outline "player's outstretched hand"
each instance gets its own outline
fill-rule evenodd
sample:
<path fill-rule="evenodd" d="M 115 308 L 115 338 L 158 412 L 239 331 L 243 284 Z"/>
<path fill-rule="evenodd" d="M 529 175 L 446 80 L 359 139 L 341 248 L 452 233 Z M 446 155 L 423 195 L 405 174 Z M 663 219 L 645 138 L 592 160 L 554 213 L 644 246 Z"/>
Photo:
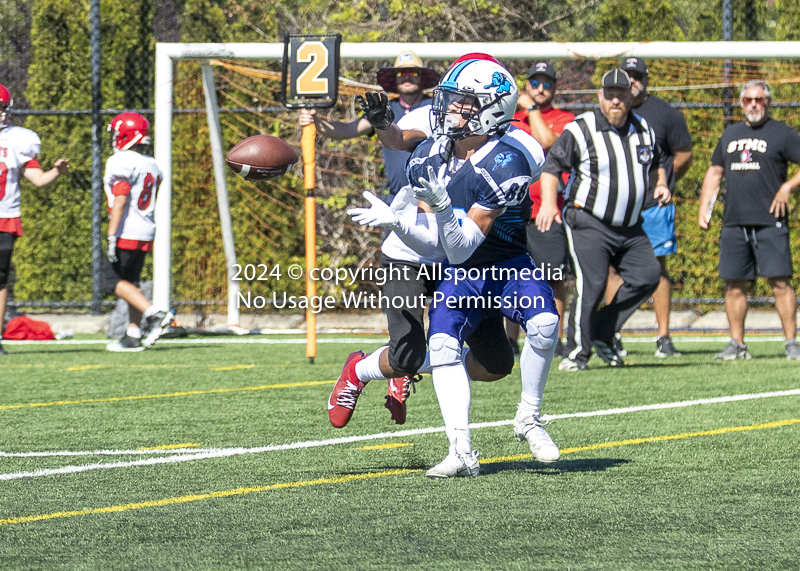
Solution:
<path fill-rule="evenodd" d="M 57 170 L 59 175 L 65 174 L 69 169 L 69 159 L 64 158 L 60 158 L 55 162 L 54 166 Z"/>
<path fill-rule="evenodd" d="M 114 263 L 118 261 L 116 253 L 117 237 L 115 236 L 108 236 L 108 243 L 107 256 L 110 263 Z"/>
<path fill-rule="evenodd" d="M 448 207 L 451 203 L 450 198 L 444 185 L 439 181 L 435 171 L 430 165 L 427 169 L 428 178 L 419 177 L 418 181 L 421 187 L 414 187 L 414 195 L 417 200 L 422 201 L 428 204 L 434 212 L 439 212 Z"/>
<path fill-rule="evenodd" d="M 391 230 L 399 228 L 400 222 L 398 215 L 391 207 L 369 191 L 363 191 L 363 197 L 371 204 L 370 208 L 352 208 L 347 210 L 347 214 L 357 223 L 363 225 L 371 227 L 380 226 Z"/>
<path fill-rule="evenodd" d="M 383 131 L 389 128 L 394 120 L 394 113 L 388 104 L 388 95 L 384 92 L 373 92 L 367 91 L 364 96 L 357 96 L 356 101 L 359 105 L 364 113 L 365 117 L 374 129 Z"/>

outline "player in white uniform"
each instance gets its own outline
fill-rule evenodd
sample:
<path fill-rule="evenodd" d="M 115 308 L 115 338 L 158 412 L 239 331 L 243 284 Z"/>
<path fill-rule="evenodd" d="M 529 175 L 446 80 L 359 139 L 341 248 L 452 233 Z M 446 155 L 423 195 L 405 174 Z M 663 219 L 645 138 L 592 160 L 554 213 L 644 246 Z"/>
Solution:
<path fill-rule="evenodd" d="M 16 238 L 23 235 L 21 219 L 19 180 L 21 176 L 39 188 L 48 185 L 69 170 L 69 161 L 64 158 L 57 160 L 53 169 L 44 172 L 38 161 L 41 143 L 37 134 L 25 128 L 10 125 L 11 110 L 13 103 L 9 90 L 0 84 L 0 333 L 2 333 L 8 292 L 7 288 L 14 242 Z M 0 344 L 0 356 L 7 353 Z"/>
<path fill-rule="evenodd" d="M 151 251 L 155 234 L 154 210 L 156 194 L 162 179 L 161 171 L 153 158 L 145 153 L 151 141 L 149 134 L 149 124 L 144 117 L 136 113 L 123 113 L 113 118 L 108 128 L 112 133 L 114 154 L 107 160 L 104 178 L 104 187 L 109 206 L 108 251 L 104 274 L 106 290 L 125 300 L 129 304 L 130 321 L 126 332 L 120 340 L 107 346 L 108 351 L 121 352 L 141 351 L 152 346 L 161 334 L 168 328 L 173 314 L 157 310 L 139 289 L 139 280 L 147 252 Z"/>

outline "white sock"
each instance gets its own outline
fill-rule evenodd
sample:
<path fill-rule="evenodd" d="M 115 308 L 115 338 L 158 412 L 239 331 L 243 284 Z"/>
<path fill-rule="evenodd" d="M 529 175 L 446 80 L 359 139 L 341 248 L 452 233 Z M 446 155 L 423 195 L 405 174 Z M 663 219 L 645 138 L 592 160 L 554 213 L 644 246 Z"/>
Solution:
<path fill-rule="evenodd" d="M 522 382 L 522 391 L 520 408 L 523 413 L 538 415 L 555 348 L 547 351 L 533 347 L 526 337 L 520 357 L 520 363 Z"/>
<path fill-rule="evenodd" d="M 145 318 L 149 317 L 154 314 L 157 313 L 157 308 L 153 305 L 151 305 L 148 309 L 144 311 L 143 316 Z"/>
<path fill-rule="evenodd" d="M 387 379 L 380 369 L 380 358 L 383 352 L 388 349 L 388 345 L 378 349 L 357 363 L 355 367 L 356 376 L 360 381 L 365 383 L 371 380 L 380 379 Z"/>
<path fill-rule="evenodd" d="M 423 364 L 417 372 L 417 374 L 432 374 L 432 368 L 430 362 L 430 352 L 426 352 L 425 358 Z"/>
<path fill-rule="evenodd" d="M 442 414 L 446 433 L 451 445 L 451 449 L 461 454 L 471 453 L 471 442 L 469 426 L 469 412 L 471 401 L 471 395 L 469 381 L 463 364 L 459 364 L 437 367 L 432 371 L 433 383 Z"/>
<path fill-rule="evenodd" d="M 139 339 L 141 338 L 141 334 L 140 329 L 139 327 L 129 325 L 126 331 L 126 335 L 131 338 Z"/>

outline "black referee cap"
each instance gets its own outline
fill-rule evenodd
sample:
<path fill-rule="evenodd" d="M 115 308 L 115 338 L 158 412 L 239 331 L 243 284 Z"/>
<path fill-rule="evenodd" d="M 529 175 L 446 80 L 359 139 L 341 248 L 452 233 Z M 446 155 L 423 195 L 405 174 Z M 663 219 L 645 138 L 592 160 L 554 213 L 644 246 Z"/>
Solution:
<path fill-rule="evenodd" d="M 630 79 L 627 73 L 621 69 L 612 69 L 605 74 L 602 79 L 602 88 L 621 87 L 619 88 L 630 89 L 631 85 Z"/>
<path fill-rule="evenodd" d="M 532 65 L 528 73 L 528 80 L 535 75 L 540 74 L 545 76 L 555 81 L 557 80 L 557 75 L 555 70 L 549 63 L 545 62 L 537 62 Z"/>
<path fill-rule="evenodd" d="M 643 58 L 633 57 L 627 57 L 622 59 L 621 64 L 621 69 L 627 72 L 634 71 L 644 75 L 650 74 L 645 61 Z"/>

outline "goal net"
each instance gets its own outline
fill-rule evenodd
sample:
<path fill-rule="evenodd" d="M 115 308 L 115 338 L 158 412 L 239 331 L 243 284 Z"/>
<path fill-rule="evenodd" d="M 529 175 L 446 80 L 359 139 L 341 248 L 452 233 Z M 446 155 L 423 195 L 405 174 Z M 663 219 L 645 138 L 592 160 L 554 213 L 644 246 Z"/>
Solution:
<path fill-rule="evenodd" d="M 211 150 L 202 69 L 210 65 L 218 108 L 223 154 L 242 139 L 259 133 L 282 137 L 300 152 L 300 133 L 296 111 L 284 109 L 279 103 L 282 44 L 235 44 L 221 45 L 159 44 L 157 49 L 156 108 L 156 160 L 172 166 L 158 203 L 158 232 L 154 262 L 156 304 L 167 307 L 173 298 L 223 307 L 231 301 L 231 285 L 266 301 L 267 310 L 274 292 L 303 295 L 305 282 L 290 277 L 285 270 L 294 263 L 304 267 L 303 200 L 302 164 L 282 178 L 266 182 L 248 182 L 229 171 L 224 173 L 240 280 L 229 281 L 230 251 L 226 259 Z M 714 148 L 728 121 L 743 119 L 737 103 L 740 86 L 752 79 L 762 79 L 772 87 L 774 117 L 800 129 L 800 45 L 792 42 L 675 43 L 657 42 L 638 44 L 342 44 L 339 96 L 334 108 L 318 112 L 333 120 L 350 121 L 358 117 L 355 95 L 376 87 L 376 71 L 410 48 L 440 73 L 458 56 L 475 50 L 490 53 L 505 63 L 523 89 L 528 68 L 537 59 L 551 60 L 559 74 L 555 105 L 578 114 L 595 107 L 598 81 L 605 70 L 619 65 L 621 55 L 646 57 L 650 72 L 649 93 L 673 104 L 683 112 L 693 139 L 694 164 L 674 189 L 677 212 L 678 253 L 668 258 L 676 302 L 703 304 L 719 302 L 724 290 L 716 272 L 724 191 L 714 210 L 712 230 L 702 233 L 697 225 L 699 191 Z M 317 263 L 320 268 L 365 268 L 378 263 L 381 233 L 353 225 L 345 213 L 347 206 L 364 203 L 361 194 L 365 189 L 380 195 L 386 189 L 380 145 L 375 137 L 334 141 L 318 136 L 316 150 L 317 178 Z M 337 294 L 346 289 L 372 290 L 378 286 L 373 279 L 317 282 L 320 295 Z M 800 252 L 800 239 L 794 231 L 792 246 L 795 256 Z M 764 284 L 757 285 L 755 297 L 771 295 Z M 229 324 L 238 323 L 238 316 L 229 310 Z M 789 224 L 796 230 L 796 216 Z"/>

